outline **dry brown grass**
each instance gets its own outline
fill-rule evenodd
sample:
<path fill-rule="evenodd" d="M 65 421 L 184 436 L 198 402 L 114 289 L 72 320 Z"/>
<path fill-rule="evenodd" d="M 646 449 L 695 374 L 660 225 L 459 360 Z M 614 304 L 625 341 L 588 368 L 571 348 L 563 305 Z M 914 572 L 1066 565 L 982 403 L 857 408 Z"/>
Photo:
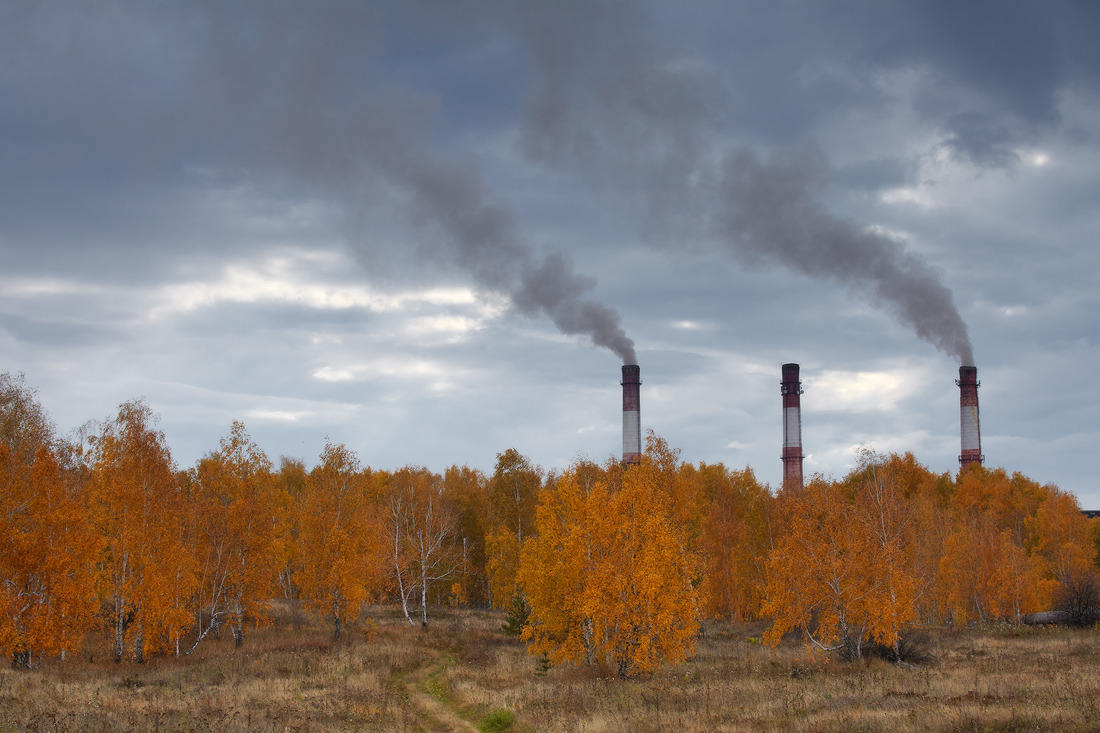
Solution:
<path fill-rule="evenodd" d="M 598 669 L 553 668 L 543 675 L 520 643 L 500 633 L 501 614 L 475 611 L 441 611 L 429 629 L 411 628 L 388 608 L 375 608 L 372 621 L 350 626 L 346 639 L 335 645 L 324 625 L 306 623 L 296 630 L 289 613 L 280 615 L 272 626 L 254 631 L 240 650 L 229 639 L 203 644 L 192 658 L 159 658 L 142 665 L 81 661 L 48 661 L 34 671 L 0 670 L 0 731 L 208 730 L 213 731 L 388 731 L 471 730 L 494 709 L 514 710 L 516 731 L 636 732 L 655 731 L 961 731 L 1100 730 L 1100 634 L 1095 630 L 1002 627 L 931 631 L 933 661 L 921 666 L 899 666 L 876 660 L 853 664 L 811 654 L 794 639 L 774 650 L 756 642 L 763 627 L 710 624 L 691 662 L 659 672 L 649 679 L 621 681 Z"/>

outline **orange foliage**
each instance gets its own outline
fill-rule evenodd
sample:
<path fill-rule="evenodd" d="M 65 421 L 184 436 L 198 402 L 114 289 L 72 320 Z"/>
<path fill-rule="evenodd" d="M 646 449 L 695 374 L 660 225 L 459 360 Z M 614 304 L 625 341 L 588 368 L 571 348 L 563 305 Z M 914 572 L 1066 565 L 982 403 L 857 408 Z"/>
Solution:
<path fill-rule="evenodd" d="M 130 401 L 82 447 L 55 440 L 53 427 L 21 377 L 0 373 L 0 652 L 25 667 L 39 656 L 76 650 L 97 618 L 108 618 L 114 658 L 179 648 L 182 637 L 195 644 L 227 622 L 240 644 L 247 619 L 263 620 L 267 600 L 278 590 L 333 618 L 335 636 L 371 596 L 401 601 L 411 624 L 410 602 L 418 596 L 420 623 L 426 623 L 429 603 L 506 606 L 526 596 L 531 618 L 523 633 L 532 654 L 546 654 L 552 662 L 607 664 L 626 677 L 690 655 L 701 617 L 772 618 L 769 643 L 796 627 L 816 646 L 858 657 L 867 641 L 896 645 L 901 631 L 913 622 L 1021 621 L 1031 611 L 1093 603 L 1084 592 L 1096 588 L 1100 520 L 1086 520 L 1072 495 L 1022 476 L 973 464 L 955 477 L 933 474 L 910 455 L 860 453 L 858 467 L 840 482 L 816 478 L 803 490 L 788 488 L 773 497 L 749 469 L 687 463 L 651 432 L 640 465 L 581 461 L 550 477 L 512 448 L 498 455 L 493 477 L 454 465 L 442 476 L 414 466 L 383 474 L 364 469 L 347 446 L 327 444 L 315 469 L 285 458 L 278 474 L 240 422 L 195 468 L 179 475 L 148 405 Z"/>
<path fill-rule="evenodd" d="M 964 624 L 973 618 L 981 622 L 1004 619 L 1019 623 L 1022 615 L 1036 610 L 1035 585 L 1038 576 L 1035 565 L 1020 546 L 1015 543 L 1012 530 L 998 530 L 990 517 L 984 517 L 972 522 L 959 524 L 948 537 L 940 569 L 941 582 L 939 590 L 956 623 Z"/>
<path fill-rule="evenodd" d="M 446 469 L 444 476 L 444 496 L 457 521 L 458 540 L 462 547 L 463 567 L 451 589 L 450 602 L 457 604 L 476 606 L 486 606 L 489 601 L 489 582 L 487 570 L 486 530 L 489 511 L 488 480 L 481 471 L 455 465 Z"/>
<path fill-rule="evenodd" d="M 851 658 L 860 658 L 864 643 L 871 640 L 888 645 L 895 645 L 902 627 L 916 618 L 914 606 L 917 584 L 907 571 L 901 536 L 887 522 L 887 531 L 883 533 L 884 506 L 865 500 L 875 495 L 876 489 L 866 489 L 864 503 L 851 500 L 838 484 L 815 479 L 802 493 L 791 498 L 790 531 L 779 540 L 767 563 L 767 600 L 763 610 L 775 619 L 765 638 L 774 646 L 789 629 L 801 628 L 812 645 L 824 650 L 841 649 Z"/>
<path fill-rule="evenodd" d="M 345 446 L 327 443 L 321 455 L 321 463 L 309 474 L 298 505 L 299 561 L 298 586 L 313 608 L 333 618 L 335 639 L 340 637 L 342 624 L 357 617 L 361 607 L 380 586 L 382 573 L 381 529 L 378 518 L 377 489 L 370 469 L 361 472 L 357 455 Z"/>
<path fill-rule="evenodd" d="M 116 660 L 123 659 L 127 642 L 132 642 L 133 659 L 143 661 L 147 652 L 169 648 L 192 621 L 186 607 L 188 591 L 192 581 L 194 559 L 183 543 L 183 498 L 164 435 L 154 429 L 155 417 L 145 402 L 135 401 L 121 404 L 118 417 L 104 426 L 103 432 L 95 439 L 92 460 L 93 475 L 90 516 L 103 542 L 98 581 L 99 591 L 111 608 L 114 636 L 113 653 Z"/>
<path fill-rule="evenodd" d="M 536 506 L 542 483 L 542 470 L 513 448 L 497 455 L 497 464 L 489 485 L 489 526 L 486 531 L 487 566 L 493 607 L 506 608 L 517 593 L 516 579 L 521 547 L 524 541 L 534 531 Z"/>
<path fill-rule="evenodd" d="M 691 653 L 700 618 L 694 590 L 698 560 L 685 544 L 686 532 L 675 501 L 677 495 L 675 454 L 651 433 L 640 465 L 622 467 L 611 463 L 599 480 L 585 481 L 592 473 L 577 465 L 560 477 L 544 494 L 537 511 L 538 535 L 525 543 L 518 578 L 531 606 L 529 625 L 522 631 L 532 654 L 546 654 L 552 662 L 606 663 L 623 676 L 647 673 L 663 663 L 677 663 Z"/>
<path fill-rule="evenodd" d="M 90 569 L 98 544 L 84 517 L 84 509 L 71 479 L 62 469 L 52 451 L 44 446 L 39 447 L 30 466 L 19 461 L 19 452 L 6 442 L 0 442 L 0 605 L 0 650 L 18 666 L 32 666 L 34 655 L 62 653 L 80 644 L 93 619 L 94 599 Z"/>
<path fill-rule="evenodd" d="M 1090 530 L 1089 521 L 1081 511 L 1076 498 L 1053 487 L 1048 487 L 1049 498 L 1039 507 L 1029 525 L 1034 534 L 1036 554 L 1041 558 L 1045 579 L 1039 590 L 1042 599 L 1048 603 L 1056 596 L 1057 588 L 1087 576 L 1096 576 L 1097 569 L 1093 561 L 1095 551 Z"/>
<path fill-rule="evenodd" d="M 190 502 L 195 519 L 195 558 L 201 565 L 197 595 L 197 615 L 208 620 L 199 631 L 195 645 L 212 629 L 228 621 L 237 646 L 243 643 L 246 618 L 262 623 L 266 618 L 266 603 L 274 589 L 276 573 L 276 540 L 277 534 L 275 484 L 271 462 L 252 440 L 241 422 L 234 420 L 229 437 L 221 438 L 219 450 L 204 457 L 197 467 L 197 485 L 193 486 Z"/>
<path fill-rule="evenodd" d="M 711 617 L 726 617 L 735 622 L 757 617 L 762 609 L 764 584 L 763 562 L 770 549 L 769 509 L 771 498 L 766 488 L 758 483 L 752 470 L 729 471 L 721 464 L 711 466 L 701 464 L 697 478 L 703 484 L 701 493 L 709 497 L 709 505 L 702 528 L 701 545 L 705 557 L 702 590 L 704 612 Z"/>

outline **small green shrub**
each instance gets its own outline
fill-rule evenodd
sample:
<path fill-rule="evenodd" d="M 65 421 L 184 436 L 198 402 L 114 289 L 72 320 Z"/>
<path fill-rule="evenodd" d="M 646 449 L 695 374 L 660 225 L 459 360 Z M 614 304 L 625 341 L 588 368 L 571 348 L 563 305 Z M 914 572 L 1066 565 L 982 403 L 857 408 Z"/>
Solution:
<path fill-rule="evenodd" d="M 514 712 L 504 709 L 496 709 L 483 719 L 477 728 L 483 733 L 500 733 L 510 730 L 514 722 Z"/>
<path fill-rule="evenodd" d="M 530 608 L 522 595 L 517 594 L 512 600 L 505 622 L 501 627 L 502 631 L 511 636 L 519 636 L 526 625 L 530 615 Z"/>

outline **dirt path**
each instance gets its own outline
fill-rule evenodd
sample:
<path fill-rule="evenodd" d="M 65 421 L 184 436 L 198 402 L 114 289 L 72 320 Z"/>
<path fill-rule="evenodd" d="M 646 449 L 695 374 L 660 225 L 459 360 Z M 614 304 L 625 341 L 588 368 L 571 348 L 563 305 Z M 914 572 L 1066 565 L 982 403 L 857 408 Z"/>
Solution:
<path fill-rule="evenodd" d="M 430 683 L 433 678 L 442 674 L 445 669 L 445 661 L 437 654 L 429 661 L 406 675 L 404 681 L 410 700 L 416 707 L 419 712 L 419 716 L 433 733 L 479 733 L 478 728 L 460 716 L 456 710 L 433 694 L 430 689 Z"/>

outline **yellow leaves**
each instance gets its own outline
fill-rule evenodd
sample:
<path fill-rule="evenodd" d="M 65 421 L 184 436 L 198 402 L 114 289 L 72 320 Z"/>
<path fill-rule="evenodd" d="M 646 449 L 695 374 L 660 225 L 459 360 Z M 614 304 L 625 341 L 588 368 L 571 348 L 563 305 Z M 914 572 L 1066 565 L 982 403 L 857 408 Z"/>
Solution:
<path fill-rule="evenodd" d="M 445 500 L 457 519 L 458 540 L 463 548 L 463 566 L 456 583 L 460 587 L 452 590 L 451 597 L 456 602 L 466 605 L 483 606 L 489 603 L 489 584 L 487 566 L 486 528 L 488 520 L 488 480 L 482 472 L 472 468 L 453 465 L 445 470 L 443 479 Z"/>
<path fill-rule="evenodd" d="M 220 450 L 203 457 L 194 473 L 190 505 L 193 517 L 192 552 L 201 569 L 196 602 L 197 618 L 208 617 L 210 625 L 216 626 L 224 620 L 229 621 L 236 642 L 242 643 L 246 616 L 261 624 L 266 620 L 266 600 L 272 596 L 277 564 L 277 504 L 276 485 L 270 460 L 251 439 L 242 422 L 234 421 L 229 435 L 220 440 Z M 208 629 L 199 630 L 200 640 Z"/>
<path fill-rule="evenodd" d="M 335 635 L 339 636 L 341 624 L 358 615 L 361 606 L 379 586 L 381 581 L 383 551 L 375 481 L 369 469 L 362 471 L 356 454 L 344 445 L 327 443 L 321 455 L 321 463 L 308 476 L 297 502 L 299 534 L 299 565 L 296 579 L 304 595 L 315 609 L 333 618 Z"/>
<path fill-rule="evenodd" d="M 542 470 L 513 448 L 497 455 L 496 467 L 488 486 L 489 525 L 485 533 L 488 576 L 494 608 L 507 608 L 516 593 L 516 577 L 519 559 L 519 550 L 525 539 L 532 534 L 535 512 L 542 483 Z"/>
<path fill-rule="evenodd" d="M 768 600 L 764 610 L 776 619 L 767 639 L 774 644 L 787 629 L 803 628 L 811 642 L 823 647 L 838 646 L 857 656 L 862 639 L 889 643 L 906 623 L 916 620 L 956 622 L 1006 620 L 1019 623 L 1024 615 L 1050 605 L 1058 588 L 1080 573 L 1094 573 L 1087 523 L 1072 497 L 1022 476 L 976 466 L 960 473 L 957 484 L 928 472 L 909 456 L 884 456 L 863 452 L 858 469 L 841 483 L 816 481 L 801 494 L 781 496 L 789 526 L 780 534 L 768 562 Z"/>
<path fill-rule="evenodd" d="M 14 660 L 33 653 L 56 653 L 76 646 L 92 622 L 93 599 L 90 566 L 99 545 L 87 524 L 76 488 L 47 446 L 40 445 L 26 466 L 7 441 L 0 443 L 0 618 L 0 651 Z"/>
<path fill-rule="evenodd" d="M 516 594 L 517 585 L 516 578 L 519 566 L 520 544 L 516 534 L 503 526 L 499 526 L 485 536 L 486 556 L 486 569 L 492 591 L 494 607 L 504 607 Z"/>
<path fill-rule="evenodd" d="M 706 558 L 701 593 L 706 614 L 712 617 L 725 617 L 738 621 L 758 616 L 763 602 L 763 559 L 770 550 L 769 519 L 770 494 L 757 481 L 751 469 L 730 472 L 722 465 L 710 466 L 703 464 L 699 470 L 696 479 L 700 485 L 699 494 L 710 498 L 702 527 L 701 546 Z"/>
<path fill-rule="evenodd" d="M 147 404 L 126 402 L 89 442 L 89 452 L 56 442 L 47 419 L 21 382 L 0 374 L 0 654 L 15 655 L 75 649 L 91 624 L 106 611 L 118 659 L 129 647 L 135 657 L 202 635 L 216 614 L 241 629 L 245 617 L 261 618 L 277 577 L 288 596 L 297 591 L 339 628 L 372 596 L 418 602 L 425 622 L 429 603 L 506 605 L 525 595 L 532 611 L 524 635 L 531 652 L 561 662 L 605 663 L 624 675 L 641 674 L 690 654 L 701 614 L 739 619 L 769 615 L 775 620 L 766 637 L 773 644 L 789 629 L 800 628 L 820 648 L 844 647 L 854 657 L 869 639 L 889 645 L 913 621 L 1019 620 L 1030 611 L 1051 607 L 1075 583 L 1092 580 L 1100 537 L 1100 520 L 1089 525 L 1072 496 L 1019 475 L 974 465 L 954 478 L 929 472 L 909 454 L 882 456 L 864 450 L 856 470 L 841 482 L 814 481 L 802 491 L 787 489 L 773 497 L 750 471 L 686 463 L 652 432 L 640 465 L 577 463 L 564 473 L 548 475 L 513 449 L 499 454 L 492 478 L 470 468 L 451 467 L 444 478 L 416 466 L 384 474 L 365 469 L 347 446 L 328 444 L 310 473 L 301 462 L 285 460 L 278 475 L 239 421 L 195 469 L 179 475 Z"/>
<path fill-rule="evenodd" d="M 191 623 L 180 590 L 189 584 L 192 557 L 183 544 L 183 497 L 163 433 L 154 429 L 156 418 L 145 402 L 135 401 L 121 404 L 118 417 L 105 425 L 93 448 L 92 467 L 91 515 L 105 546 L 99 565 L 99 589 L 112 608 L 115 637 L 114 651 L 116 659 L 122 659 L 127 641 L 133 641 L 134 659 L 142 660 L 147 651 L 166 648 L 175 632 Z"/>
<path fill-rule="evenodd" d="M 914 603 L 916 584 L 909 570 L 899 537 L 881 535 L 881 510 L 872 502 L 861 505 L 848 498 L 839 485 L 818 480 L 811 483 L 802 494 L 790 499 L 791 524 L 767 562 L 767 600 L 763 610 L 775 619 L 765 638 L 774 646 L 789 629 L 802 628 L 811 643 L 823 649 L 843 649 L 850 657 L 859 658 L 863 642 L 873 639 L 889 646 L 895 643 L 901 627 L 915 619 Z"/>
<path fill-rule="evenodd" d="M 518 578 L 532 608 L 529 624 L 523 633 L 532 654 L 547 654 L 553 662 L 606 663 L 623 676 L 649 672 L 663 663 L 677 663 L 692 651 L 692 640 L 698 628 L 698 611 L 691 576 L 697 560 L 684 543 L 685 533 L 673 502 L 675 472 L 647 453 L 641 464 L 625 469 L 610 463 L 599 480 L 583 481 L 583 475 L 591 472 L 575 465 L 545 491 L 536 516 L 538 535 L 525 544 Z"/>
<path fill-rule="evenodd" d="M 1017 543 L 1011 530 L 998 530 L 990 517 L 960 524 L 948 536 L 940 567 L 938 588 L 957 623 L 965 623 L 972 619 L 983 621 L 1006 619 L 1019 624 L 1022 615 L 1036 611 L 1041 565 Z"/>
<path fill-rule="evenodd" d="M 1092 568 L 1094 556 L 1089 529 L 1089 520 L 1085 517 L 1073 496 L 1052 488 L 1048 498 L 1041 505 L 1028 525 L 1034 533 L 1038 550 L 1047 561 L 1049 571 L 1054 578 L 1061 581 Z"/>

